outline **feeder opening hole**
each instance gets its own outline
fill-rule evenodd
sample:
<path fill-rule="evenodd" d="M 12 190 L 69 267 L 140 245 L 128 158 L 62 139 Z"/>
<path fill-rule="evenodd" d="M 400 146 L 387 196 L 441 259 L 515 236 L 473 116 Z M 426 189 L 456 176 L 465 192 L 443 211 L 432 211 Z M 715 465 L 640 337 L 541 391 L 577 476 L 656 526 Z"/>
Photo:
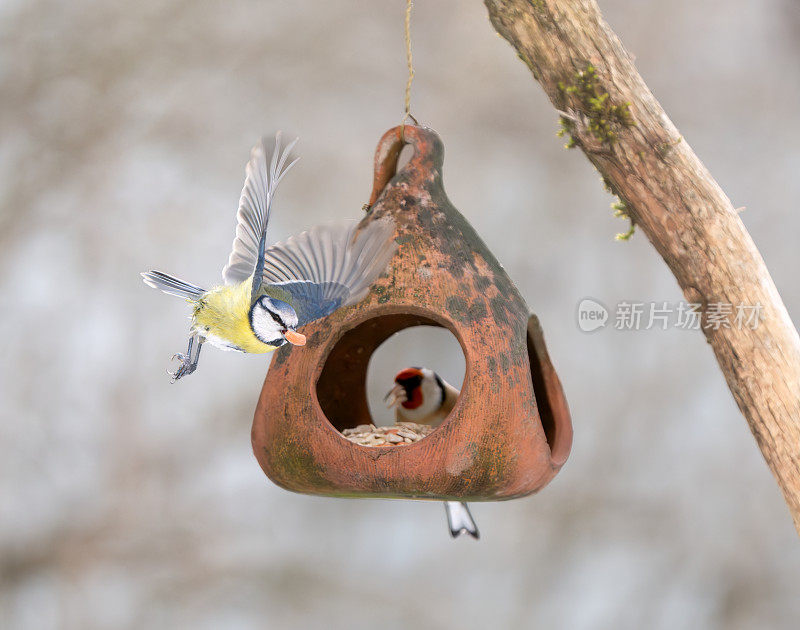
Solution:
<path fill-rule="evenodd" d="M 457 389 L 461 389 L 465 373 L 465 357 L 459 341 L 445 323 L 421 314 L 398 313 L 370 318 L 344 333 L 329 353 L 317 383 L 317 397 L 325 417 L 339 432 L 365 425 L 388 427 L 395 425 L 395 410 L 386 407 L 384 398 L 394 385 L 394 377 L 401 370 L 411 367 L 429 368 Z"/>
<path fill-rule="evenodd" d="M 376 426 L 394 425 L 395 421 L 395 410 L 387 407 L 383 399 L 394 384 L 394 377 L 400 370 L 410 367 L 428 368 L 434 371 L 445 381 L 460 390 L 463 383 L 465 371 L 465 359 L 457 340 L 449 331 L 441 327 L 425 326 L 415 326 L 396 333 L 379 346 L 370 359 L 367 375 L 367 398 L 373 422 Z"/>

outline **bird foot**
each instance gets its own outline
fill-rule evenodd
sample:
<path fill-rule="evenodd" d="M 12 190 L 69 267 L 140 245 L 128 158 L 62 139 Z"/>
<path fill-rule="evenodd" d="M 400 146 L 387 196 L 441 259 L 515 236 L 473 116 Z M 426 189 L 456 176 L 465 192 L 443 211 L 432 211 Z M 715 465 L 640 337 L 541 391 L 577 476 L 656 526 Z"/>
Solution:
<path fill-rule="evenodd" d="M 189 354 L 177 353 L 170 359 L 174 361 L 177 357 L 180 362 L 180 366 L 174 371 L 167 370 L 167 374 L 172 377 L 172 381 L 173 383 L 181 378 L 194 372 L 198 363 L 193 362 Z"/>

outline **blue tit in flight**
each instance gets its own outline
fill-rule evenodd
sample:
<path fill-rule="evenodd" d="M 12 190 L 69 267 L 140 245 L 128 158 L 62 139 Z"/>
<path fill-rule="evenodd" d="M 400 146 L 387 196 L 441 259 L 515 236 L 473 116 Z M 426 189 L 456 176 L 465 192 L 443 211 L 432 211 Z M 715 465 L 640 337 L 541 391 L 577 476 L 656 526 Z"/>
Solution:
<path fill-rule="evenodd" d="M 437 374 L 428 368 L 410 367 L 402 370 L 395 376 L 394 385 L 385 398 L 388 407 L 395 407 L 396 421 L 439 426 L 454 407 L 460 391 L 445 381 Z M 466 503 L 446 500 L 445 507 L 450 534 L 454 538 L 466 533 L 476 539 L 481 535 Z"/>
<path fill-rule="evenodd" d="M 288 343 L 301 346 L 307 341 L 298 328 L 363 299 L 374 280 L 382 273 L 395 251 L 394 222 L 389 218 L 374 221 L 358 232 L 356 222 L 330 226 L 321 225 L 268 247 L 266 237 L 271 207 L 278 184 L 298 159 L 289 158 L 296 139 L 282 150 L 280 132 L 276 135 L 274 149 L 270 152 L 264 140 L 253 148 L 246 170 L 246 177 L 238 208 L 236 233 L 231 254 L 222 273 L 224 284 L 207 290 L 159 271 L 141 273 L 145 283 L 166 293 L 186 299 L 192 306 L 191 329 L 187 353 L 173 355 L 181 361 L 176 371 L 169 373 L 175 381 L 195 371 L 202 345 L 206 342 L 224 350 L 253 353 L 268 353 Z"/>

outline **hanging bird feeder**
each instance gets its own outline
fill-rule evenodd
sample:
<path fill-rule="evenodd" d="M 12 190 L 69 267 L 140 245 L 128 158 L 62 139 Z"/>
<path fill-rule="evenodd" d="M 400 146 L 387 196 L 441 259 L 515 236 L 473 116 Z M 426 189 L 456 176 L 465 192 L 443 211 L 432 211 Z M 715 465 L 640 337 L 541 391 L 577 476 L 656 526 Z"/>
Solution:
<path fill-rule="evenodd" d="M 511 499 L 533 493 L 549 483 L 567 459 L 572 443 L 571 421 L 561 385 L 549 358 L 537 317 L 532 315 L 512 281 L 463 216 L 449 203 L 442 181 L 443 145 L 437 134 L 428 128 L 407 125 L 391 129 L 380 139 L 375 158 L 375 180 L 368 211 L 359 228 L 389 216 L 396 225 L 397 252 L 364 300 L 305 327 L 308 344 L 300 349 L 288 345 L 278 350 L 269 369 L 255 414 L 252 435 L 255 456 L 270 479 L 286 489 L 303 493 L 349 497 L 386 497 L 473 501 Z M 380 344 L 402 329 L 420 325 L 445 327 L 458 339 L 467 362 L 463 389 L 451 413 L 437 429 L 416 443 L 399 446 L 371 447 L 352 443 L 341 434 L 343 430 L 372 422 L 366 398 L 366 377 L 370 357 Z M 397 173 L 398 155 L 406 143 L 414 150 L 409 162 Z"/>

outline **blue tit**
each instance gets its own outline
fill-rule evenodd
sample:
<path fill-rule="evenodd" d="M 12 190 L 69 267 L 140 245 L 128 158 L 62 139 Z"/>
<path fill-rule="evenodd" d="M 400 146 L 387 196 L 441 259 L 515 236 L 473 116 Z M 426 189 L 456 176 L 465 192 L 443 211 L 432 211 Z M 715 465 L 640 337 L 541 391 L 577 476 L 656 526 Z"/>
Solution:
<path fill-rule="evenodd" d="M 412 367 L 403 369 L 395 375 L 394 385 L 385 398 L 388 407 L 395 407 L 396 421 L 438 426 L 452 410 L 458 398 L 460 391 L 445 381 L 433 371 L 427 368 Z M 455 538 L 466 532 L 477 540 L 480 536 L 478 528 L 472 517 L 467 504 L 462 502 L 445 501 L 445 508 L 451 537 Z"/>
<path fill-rule="evenodd" d="M 145 283 L 166 293 L 186 299 L 193 307 L 188 352 L 173 355 L 181 361 L 176 371 L 170 373 L 174 381 L 195 371 L 204 342 L 225 350 L 254 353 L 268 353 L 288 343 L 300 346 L 305 344 L 306 338 L 298 329 L 343 307 L 356 303 L 365 297 L 370 286 L 386 267 L 396 248 L 394 240 L 395 227 L 392 219 L 375 220 L 358 232 L 356 222 L 330 226 L 316 226 L 283 242 L 267 246 L 266 234 L 271 208 L 278 184 L 298 159 L 289 158 L 297 139 L 281 150 L 281 138 L 278 132 L 273 150 L 269 151 L 264 140 L 253 148 L 246 170 L 246 177 L 238 208 L 236 233 L 231 254 L 222 274 L 225 285 L 205 289 L 158 271 L 141 273 Z"/>

